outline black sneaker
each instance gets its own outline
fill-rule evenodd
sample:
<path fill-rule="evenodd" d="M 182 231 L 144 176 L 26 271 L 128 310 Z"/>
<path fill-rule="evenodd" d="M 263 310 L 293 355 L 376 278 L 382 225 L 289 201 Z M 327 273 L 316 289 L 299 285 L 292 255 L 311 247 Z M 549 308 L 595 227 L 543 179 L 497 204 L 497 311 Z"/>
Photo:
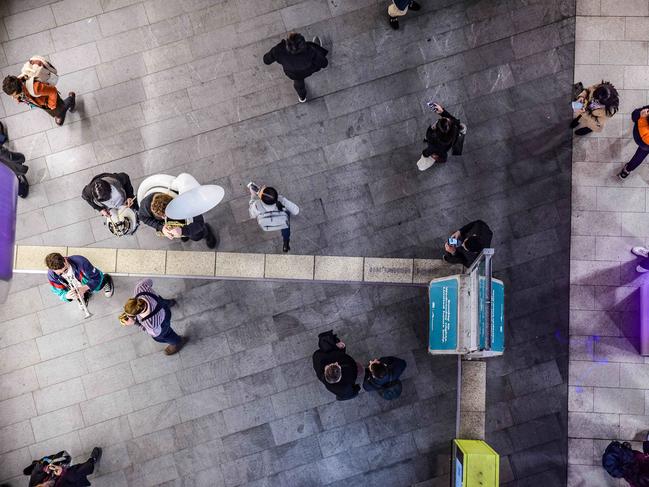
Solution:
<path fill-rule="evenodd" d="M 207 247 L 210 249 L 214 249 L 216 247 L 217 243 L 217 239 L 213 232 L 212 228 L 207 224 L 206 223 L 207 233 L 207 234 L 205 238 Z"/>
<path fill-rule="evenodd" d="M 67 96 L 71 99 L 70 102 L 68 109 L 70 112 L 74 112 L 76 107 L 76 94 L 73 92 L 69 92 Z"/>
<path fill-rule="evenodd" d="M 21 175 L 17 177 L 19 182 L 18 191 L 18 196 L 22 198 L 26 198 L 28 196 L 29 192 L 29 184 L 25 176 Z"/>
<path fill-rule="evenodd" d="M 104 275 L 106 282 L 103 287 L 104 295 L 108 298 L 112 297 L 112 296 L 114 292 L 114 286 L 112 278 L 108 273 Z"/>
<path fill-rule="evenodd" d="M 178 302 L 174 299 L 169 299 L 171 300 L 167 300 L 168 304 L 168 305 L 170 308 L 174 307 L 177 303 Z"/>
<path fill-rule="evenodd" d="M 9 163 L 23 164 L 25 161 L 25 157 L 22 153 L 11 151 L 4 146 L 0 146 L 0 159 L 2 162 Z"/>
<path fill-rule="evenodd" d="M 286 253 L 290 251 L 290 247 L 288 239 L 283 242 L 283 252 Z"/>
<path fill-rule="evenodd" d="M 622 180 L 626 179 L 630 174 L 630 172 L 626 170 L 625 166 L 618 174 L 618 178 Z"/>
<path fill-rule="evenodd" d="M 397 17 L 393 17 L 388 15 L 390 28 L 391 27 L 394 30 L 398 30 L 399 28 L 399 22 Z"/>
<path fill-rule="evenodd" d="M 91 453 L 91 458 L 93 461 L 95 465 L 99 463 L 101 459 L 103 453 L 102 448 L 98 447 L 94 447 Z"/>
<path fill-rule="evenodd" d="M 408 9 L 413 11 L 417 11 L 421 10 L 421 5 L 415 1 L 412 1 L 408 7 Z"/>
<path fill-rule="evenodd" d="M 181 242 L 185 242 L 189 241 L 189 237 L 183 236 L 181 238 Z"/>

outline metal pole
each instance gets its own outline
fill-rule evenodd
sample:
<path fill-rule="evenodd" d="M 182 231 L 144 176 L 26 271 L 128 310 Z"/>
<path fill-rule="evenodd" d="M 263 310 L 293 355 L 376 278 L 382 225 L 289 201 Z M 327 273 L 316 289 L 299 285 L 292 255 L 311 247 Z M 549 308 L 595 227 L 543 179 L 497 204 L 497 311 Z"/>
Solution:
<path fill-rule="evenodd" d="M 455 438 L 459 438 L 460 430 L 461 412 L 460 414 L 461 406 L 462 378 L 462 356 L 457 354 L 457 382 L 456 415 L 456 419 Z"/>

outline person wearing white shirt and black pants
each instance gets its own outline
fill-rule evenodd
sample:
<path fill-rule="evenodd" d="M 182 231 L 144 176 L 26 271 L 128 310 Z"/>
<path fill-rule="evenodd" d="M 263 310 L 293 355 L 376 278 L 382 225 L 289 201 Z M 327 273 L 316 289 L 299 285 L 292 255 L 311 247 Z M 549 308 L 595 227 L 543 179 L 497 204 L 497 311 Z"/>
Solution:
<path fill-rule="evenodd" d="M 247 185 L 251 194 L 251 198 L 249 204 L 249 214 L 251 218 L 256 218 L 259 225 L 264 231 L 275 231 L 280 230 L 283 238 L 283 252 L 287 252 L 291 249 L 289 245 L 290 239 L 290 215 L 296 216 L 299 212 L 299 207 L 277 192 L 274 188 L 266 186 L 260 188 L 252 182 Z"/>

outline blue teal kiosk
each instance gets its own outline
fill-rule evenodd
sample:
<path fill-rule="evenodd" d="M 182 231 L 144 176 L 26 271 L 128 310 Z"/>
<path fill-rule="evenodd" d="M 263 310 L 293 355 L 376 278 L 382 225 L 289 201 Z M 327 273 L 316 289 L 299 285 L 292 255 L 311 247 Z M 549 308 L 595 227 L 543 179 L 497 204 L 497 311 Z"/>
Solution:
<path fill-rule="evenodd" d="M 494 249 L 485 249 L 465 273 L 432 280 L 429 285 L 429 343 L 428 350 L 430 354 L 447 354 L 462 355 L 468 358 L 479 358 L 500 355 L 504 352 L 504 287 L 503 282 L 492 277 L 491 262 Z"/>

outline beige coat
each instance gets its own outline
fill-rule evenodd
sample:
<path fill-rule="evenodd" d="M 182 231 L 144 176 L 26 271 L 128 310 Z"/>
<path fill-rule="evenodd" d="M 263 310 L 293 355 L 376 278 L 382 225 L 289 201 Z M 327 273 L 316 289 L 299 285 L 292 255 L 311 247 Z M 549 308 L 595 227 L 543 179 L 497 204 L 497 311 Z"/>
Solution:
<path fill-rule="evenodd" d="M 586 110 L 579 115 L 581 115 L 580 122 L 580 127 L 587 127 L 596 132 L 601 132 L 607 120 L 612 117 L 607 115 L 605 108 L 599 108 L 592 111 Z M 594 90 L 600 85 L 593 85 L 583 90 L 578 96 L 586 99 L 585 105 L 587 106 L 593 99 Z"/>

